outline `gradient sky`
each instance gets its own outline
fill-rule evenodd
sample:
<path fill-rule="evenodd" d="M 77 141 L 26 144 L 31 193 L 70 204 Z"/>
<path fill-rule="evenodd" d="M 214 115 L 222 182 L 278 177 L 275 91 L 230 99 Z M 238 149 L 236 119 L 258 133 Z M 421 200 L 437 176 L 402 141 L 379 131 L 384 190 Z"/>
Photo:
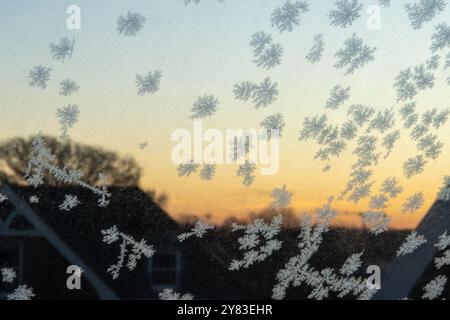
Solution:
<path fill-rule="evenodd" d="M 400 70 L 423 62 L 431 56 L 429 49 L 434 26 L 450 17 L 450 8 L 415 32 L 411 27 L 403 5 L 411 1 L 393 1 L 392 7 L 381 10 L 381 30 L 368 30 L 366 8 L 377 1 L 364 1 L 363 16 L 349 28 L 330 27 L 327 14 L 333 6 L 333 1 L 310 1 L 310 11 L 303 16 L 300 26 L 292 32 L 279 33 L 271 25 L 270 16 L 273 10 L 285 2 L 281 0 L 227 0 L 223 3 L 204 0 L 198 5 L 183 6 L 183 0 L 148 0 L 132 1 L 94 0 L 78 1 L 26 0 L 10 1 L 2 0 L 0 7 L 0 136 L 2 140 L 18 136 L 29 136 L 40 132 L 57 136 L 61 132 L 55 114 L 57 108 L 72 103 L 80 106 L 80 121 L 69 132 L 73 140 L 114 150 L 123 155 L 132 155 L 145 170 L 141 185 L 169 194 L 168 211 L 175 216 L 183 213 L 210 214 L 218 221 L 232 214 L 242 216 L 269 206 L 271 189 L 285 184 L 294 194 L 292 207 L 299 213 L 321 206 L 330 195 L 336 195 L 345 187 L 353 160 L 351 144 L 342 157 L 331 162 L 332 172 L 321 173 L 324 163 L 313 160 L 318 147 L 313 144 L 297 141 L 304 117 L 325 113 L 324 106 L 332 87 L 337 84 L 351 87 L 351 100 L 337 111 L 327 111 L 332 123 L 344 123 L 347 106 L 351 104 L 367 104 L 381 110 L 388 107 L 400 108 L 392 86 L 395 77 Z M 236 166 L 218 166 L 215 180 L 205 183 L 196 176 L 180 179 L 170 159 L 171 147 L 170 134 L 177 128 L 193 129 L 189 111 L 197 97 L 206 94 L 212 94 L 220 100 L 219 111 L 203 123 L 204 128 L 256 128 L 266 116 L 279 112 L 283 113 L 286 125 L 281 141 L 280 172 L 274 176 L 258 176 L 251 188 L 241 186 L 241 178 L 235 177 Z M 405 190 L 398 200 L 390 203 L 387 212 L 393 219 L 392 227 L 414 227 L 432 203 L 445 175 L 450 172 L 450 162 L 448 125 L 437 132 L 446 145 L 440 159 L 428 162 L 424 173 L 407 180 L 403 177 L 401 167 L 406 159 L 417 154 L 405 130 L 390 158 L 376 167 L 374 191 L 386 177 L 397 176 Z M 367 43 L 377 48 L 374 61 L 348 77 L 334 67 L 334 54 L 354 32 Z M 259 82 L 268 76 L 278 83 L 280 93 L 276 102 L 265 109 L 255 110 L 252 105 L 235 100 L 232 91 L 234 83 L 248 80 Z M 255 31 L 266 31 L 285 48 L 282 65 L 268 71 L 253 65 L 250 38 Z M 445 83 L 446 76 L 440 69 L 436 74 L 436 84 L 433 90 L 421 91 L 416 100 L 419 112 L 434 108 L 448 108 L 449 88 Z M 147 19 L 144 29 L 134 37 L 125 37 L 116 32 L 116 19 L 128 11 L 142 13 Z M 154 95 L 138 96 L 134 80 L 137 73 L 143 74 L 155 70 L 162 70 L 161 89 Z M 74 57 L 62 63 L 51 59 L 48 45 L 66 36 L 76 38 Z M 33 66 L 42 64 L 54 68 L 47 89 L 29 88 L 27 77 Z M 342 213 L 339 222 L 357 226 L 361 223 L 356 212 L 367 209 L 367 200 L 354 205 L 342 200 L 334 204 Z M 405 198 L 422 190 L 426 199 L 424 210 L 411 215 L 401 215 L 400 207 Z M 326 42 L 324 59 L 314 66 L 304 59 L 317 33 L 322 33 Z M 80 5 L 82 21 L 81 30 L 66 30 L 66 7 L 72 4 Z M 80 86 L 79 92 L 68 97 L 58 95 L 59 82 L 67 78 L 75 80 Z M 149 140 L 149 148 L 139 150 L 138 143 Z M 396 127 L 402 127 L 399 119 Z"/>

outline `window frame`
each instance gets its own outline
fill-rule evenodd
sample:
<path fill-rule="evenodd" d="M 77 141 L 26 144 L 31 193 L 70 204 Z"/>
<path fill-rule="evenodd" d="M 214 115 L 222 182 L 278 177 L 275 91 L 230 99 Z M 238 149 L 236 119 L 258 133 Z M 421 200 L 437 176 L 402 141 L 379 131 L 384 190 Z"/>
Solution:
<path fill-rule="evenodd" d="M 155 253 L 155 255 L 161 254 L 162 255 L 175 255 L 175 267 L 155 267 L 155 261 L 154 256 L 149 259 L 148 268 L 150 281 L 150 285 L 153 291 L 161 291 L 165 289 L 175 289 L 179 288 L 181 280 L 181 262 L 182 264 L 181 253 L 179 249 L 174 252 L 164 251 Z M 175 272 L 175 283 L 164 283 L 156 282 L 153 276 L 153 271 L 166 271 Z"/>
<path fill-rule="evenodd" d="M 16 273 L 16 278 L 15 282 L 19 285 L 23 283 L 24 273 L 23 267 L 24 265 L 24 250 L 25 245 L 23 240 L 17 239 L 10 239 L 6 238 L 1 240 L 12 246 L 12 251 L 16 251 L 16 261 L 14 265 L 10 264 L 4 264 L 0 260 L 0 268 L 13 268 Z M 4 298 L 11 292 L 1 291 L 4 289 L 0 289 L 0 297 Z M 4 249 L 3 245 L 0 250 Z M 1 278 L 1 273 L 0 276 Z"/>

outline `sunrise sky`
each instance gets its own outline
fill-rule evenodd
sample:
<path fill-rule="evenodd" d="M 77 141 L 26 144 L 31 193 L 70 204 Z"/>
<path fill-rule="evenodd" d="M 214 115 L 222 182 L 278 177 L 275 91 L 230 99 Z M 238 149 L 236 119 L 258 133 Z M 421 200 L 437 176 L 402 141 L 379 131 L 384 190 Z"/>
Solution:
<path fill-rule="evenodd" d="M 348 106 L 355 104 L 371 105 L 379 110 L 389 107 L 400 108 L 392 84 L 399 71 L 423 62 L 431 56 L 429 49 L 434 26 L 450 16 L 450 8 L 415 32 L 410 25 L 403 5 L 409 1 L 392 1 L 391 8 L 381 9 L 381 30 L 368 30 L 366 8 L 377 1 L 361 1 L 364 5 L 363 16 L 349 28 L 330 27 L 327 14 L 333 6 L 333 1 L 310 1 L 310 11 L 304 15 L 298 28 L 281 34 L 271 26 L 270 16 L 273 10 L 283 4 L 283 0 L 227 0 L 223 3 L 205 0 L 196 5 L 183 6 L 183 0 L 141 0 L 137 1 L 89 0 L 83 1 L 21 0 L 2 2 L 0 6 L 0 135 L 2 141 L 17 136 L 27 137 L 40 132 L 56 136 L 61 134 L 55 109 L 70 103 L 80 106 L 80 121 L 68 132 L 74 141 L 101 146 L 135 158 L 145 170 L 141 185 L 169 195 L 168 212 L 175 216 L 182 214 L 211 214 L 214 221 L 220 221 L 230 215 L 245 217 L 250 212 L 266 208 L 271 201 L 271 189 L 285 185 L 294 193 L 292 207 L 298 214 L 323 205 L 331 194 L 337 196 L 347 183 L 353 158 L 351 144 L 343 156 L 331 162 L 332 171 L 321 173 L 325 163 L 313 160 L 318 147 L 312 142 L 299 142 L 298 137 L 304 118 L 327 112 L 332 123 L 344 123 Z M 273 176 L 258 176 L 250 189 L 241 185 L 241 178 L 234 176 L 238 165 L 219 165 L 213 182 L 203 182 L 197 175 L 184 178 L 177 177 L 176 167 L 170 160 L 171 149 L 175 144 L 170 141 L 171 132 L 179 128 L 193 129 L 190 110 L 197 97 L 209 93 L 220 99 L 218 112 L 203 122 L 204 129 L 259 128 L 259 124 L 266 116 L 280 112 L 284 115 L 286 125 L 280 145 L 280 172 Z M 445 144 L 441 157 L 428 163 L 424 173 L 407 180 L 402 173 L 402 164 L 408 158 L 418 154 L 406 131 L 402 129 L 402 138 L 389 158 L 375 168 L 374 194 L 384 179 L 393 176 L 399 179 L 405 191 L 385 210 L 393 219 L 392 226 L 396 228 L 414 227 L 433 202 L 445 175 L 450 173 L 449 129 L 447 124 L 437 132 Z M 334 54 L 354 32 L 369 45 L 377 47 L 374 61 L 348 77 L 334 67 Z M 256 110 L 251 104 L 235 100 L 232 91 L 234 84 L 246 80 L 259 82 L 268 76 L 277 83 L 280 93 L 276 102 L 265 109 Z M 266 31 L 285 48 L 281 65 L 268 71 L 253 65 L 250 38 L 255 31 Z M 444 81 L 447 76 L 441 68 L 436 73 L 436 84 L 432 90 L 421 91 L 415 100 L 421 113 L 428 109 L 449 107 L 449 88 Z M 116 32 L 116 19 L 127 11 L 140 13 L 147 18 L 145 26 L 135 37 L 125 37 Z M 134 76 L 155 70 L 162 70 L 161 89 L 153 95 L 138 96 Z M 334 204 L 341 213 L 337 222 L 357 227 L 362 223 L 356 213 L 367 209 L 367 200 L 356 204 L 341 201 Z M 351 86 L 351 99 L 336 112 L 323 109 L 331 88 L 337 84 Z M 51 59 L 49 44 L 66 36 L 76 39 L 73 57 L 63 63 Z M 28 72 L 36 65 L 50 66 L 53 70 L 46 90 L 28 87 Z M 326 43 L 323 61 L 313 65 L 304 58 L 313 44 L 313 36 L 322 32 Z M 406 198 L 420 191 L 424 193 L 426 201 L 423 211 L 413 214 L 401 214 L 400 206 Z M 67 30 L 66 25 L 66 7 L 74 4 L 81 8 L 81 30 Z M 69 77 L 80 85 L 80 92 L 68 97 L 58 95 L 59 82 Z M 141 151 L 138 144 L 148 140 L 149 146 Z M 396 127 L 402 128 L 398 117 Z"/>

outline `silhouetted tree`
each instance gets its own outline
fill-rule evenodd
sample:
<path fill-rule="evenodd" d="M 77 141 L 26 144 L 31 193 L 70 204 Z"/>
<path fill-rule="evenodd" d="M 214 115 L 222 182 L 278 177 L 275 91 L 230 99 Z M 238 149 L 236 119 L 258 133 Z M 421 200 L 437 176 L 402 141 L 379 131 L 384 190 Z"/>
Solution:
<path fill-rule="evenodd" d="M 94 185 L 98 183 L 98 174 L 103 172 L 108 178 L 107 184 L 118 186 L 138 186 L 142 171 L 134 159 L 130 157 L 120 157 L 117 153 L 100 148 L 81 144 L 72 141 L 60 142 L 57 138 L 46 136 L 42 136 L 55 157 L 54 164 L 60 167 L 74 168 L 81 170 L 83 174 L 82 180 L 87 183 Z M 25 139 L 18 137 L 9 140 L 0 144 L 0 179 L 9 183 L 21 183 L 25 182 L 24 177 L 28 164 L 32 147 L 32 138 Z M 55 185 L 58 183 L 51 175 L 47 174 L 44 180 L 50 185 Z"/>

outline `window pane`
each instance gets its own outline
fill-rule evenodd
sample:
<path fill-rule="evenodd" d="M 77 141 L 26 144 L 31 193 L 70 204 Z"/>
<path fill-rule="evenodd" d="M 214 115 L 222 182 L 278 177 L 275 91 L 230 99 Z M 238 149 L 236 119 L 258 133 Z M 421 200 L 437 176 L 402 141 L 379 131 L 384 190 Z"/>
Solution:
<path fill-rule="evenodd" d="M 153 259 L 153 268 L 158 269 L 176 268 L 177 260 L 177 259 L 176 255 L 172 254 L 155 254 L 154 258 Z"/>
<path fill-rule="evenodd" d="M 153 270 L 152 273 L 152 284 L 157 285 L 165 284 L 168 285 L 172 285 L 176 284 L 177 280 L 176 275 L 176 271 L 164 270 Z"/>

